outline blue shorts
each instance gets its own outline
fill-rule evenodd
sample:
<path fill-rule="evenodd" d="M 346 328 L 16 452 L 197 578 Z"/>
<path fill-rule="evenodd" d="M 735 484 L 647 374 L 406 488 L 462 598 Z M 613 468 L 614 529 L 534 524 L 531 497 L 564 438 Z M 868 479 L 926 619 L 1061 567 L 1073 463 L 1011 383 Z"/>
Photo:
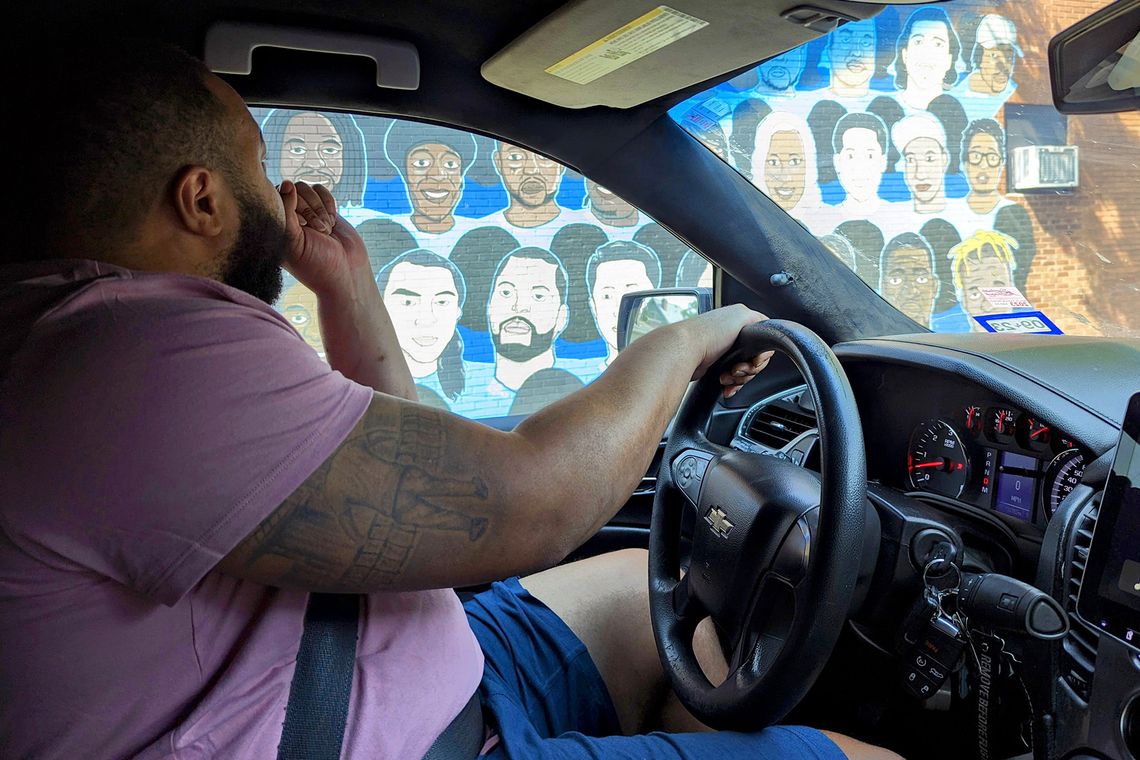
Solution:
<path fill-rule="evenodd" d="M 514 760 L 603 758 L 607 760 L 658 758 L 669 760 L 729 760 L 733 758 L 796 760 L 841 760 L 846 756 L 821 732 L 806 727 L 775 726 L 754 734 L 730 732 L 694 734 L 652 734 L 631 737 L 621 736 L 617 714 L 601 676 L 584 645 L 557 615 L 523 588 L 515 577 L 475 596 L 464 605 L 471 626 L 485 654 L 485 669 L 479 692 L 489 725 L 499 733 L 500 742 L 485 756 L 494 760 Z"/>

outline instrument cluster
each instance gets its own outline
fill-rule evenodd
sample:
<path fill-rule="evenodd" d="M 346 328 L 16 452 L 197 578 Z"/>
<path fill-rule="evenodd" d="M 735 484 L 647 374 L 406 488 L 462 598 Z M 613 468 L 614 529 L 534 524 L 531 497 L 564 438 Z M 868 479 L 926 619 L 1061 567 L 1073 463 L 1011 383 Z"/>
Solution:
<path fill-rule="evenodd" d="M 916 490 L 934 493 L 1031 523 L 1045 525 L 1063 500 L 1081 480 L 1085 462 L 1083 454 L 1072 440 L 1036 417 L 1009 407 L 971 405 L 963 408 L 952 418 L 932 418 L 918 424 L 910 434 L 906 465 L 910 485 Z"/>

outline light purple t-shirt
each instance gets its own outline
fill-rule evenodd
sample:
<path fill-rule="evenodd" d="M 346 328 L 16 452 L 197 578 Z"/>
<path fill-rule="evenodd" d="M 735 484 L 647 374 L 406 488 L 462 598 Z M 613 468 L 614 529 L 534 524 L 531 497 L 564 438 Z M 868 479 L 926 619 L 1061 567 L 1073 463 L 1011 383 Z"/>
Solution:
<path fill-rule="evenodd" d="M 0 267 L 0 671 L 0 747 L 6 757 L 275 758 L 308 595 L 241 581 L 212 570 L 216 563 L 260 523 L 334 451 L 362 416 L 373 393 L 330 369 L 275 310 L 243 292 L 200 277 L 140 273 L 90 261 L 75 260 Z M 368 595 L 360 624 L 356 670 L 343 751 L 348 758 L 419 758 L 467 701 L 481 678 L 483 657 L 453 591 L 434 591 Z"/>

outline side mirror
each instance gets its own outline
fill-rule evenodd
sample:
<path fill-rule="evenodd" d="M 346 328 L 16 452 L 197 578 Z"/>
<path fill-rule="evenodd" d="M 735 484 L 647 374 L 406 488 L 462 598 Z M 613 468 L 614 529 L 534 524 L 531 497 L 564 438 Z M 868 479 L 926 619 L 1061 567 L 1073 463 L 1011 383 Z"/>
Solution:
<path fill-rule="evenodd" d="M 658 327 L 680 321 L 713 309 L 713 292 L 711 288 L 694 287 L 662 289 L 632 292 L 624 294 L 620 303 L 618 318 L 618 349 L 622 350 L 636 339 Z"/>
<path fill-rule="evenodd" d="M 1140 3 L 1136 0 L 1118 0 L 1056 35 L 1049 44 L 1048 54 L 1053 100 L 1058 111 L 1068 114 L 1120 112 L 1137 109 L 1140 104 Z"/>

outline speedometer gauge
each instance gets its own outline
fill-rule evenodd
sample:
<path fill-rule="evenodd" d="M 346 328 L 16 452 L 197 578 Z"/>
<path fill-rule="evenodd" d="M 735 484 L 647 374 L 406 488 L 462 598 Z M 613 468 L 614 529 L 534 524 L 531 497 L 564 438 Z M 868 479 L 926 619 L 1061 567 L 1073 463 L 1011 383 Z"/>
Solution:
<path fill-rule="evenodd" d="M 1042 491 L 1042 504 L 1046 519 L 1050 519 L 1063 500 L 1067 497 L 1080 482 L 1084 471 L 1084 458 L 1079 450 L 1072 448 L 1061 452 L 1049 463 L 1044 474 L 1044 487 Z"/>
<path fill-rule="evenodd" d="M 929 420 L 916 427 L 911 436 L 908 450 L 907 465 L 910 482 L 915 489 L 936 493 L 953 498 L 959 498 L 969 480 L 969 464 L 967 455 L 961 440 L 954 428 L 942 420 Z"/>

